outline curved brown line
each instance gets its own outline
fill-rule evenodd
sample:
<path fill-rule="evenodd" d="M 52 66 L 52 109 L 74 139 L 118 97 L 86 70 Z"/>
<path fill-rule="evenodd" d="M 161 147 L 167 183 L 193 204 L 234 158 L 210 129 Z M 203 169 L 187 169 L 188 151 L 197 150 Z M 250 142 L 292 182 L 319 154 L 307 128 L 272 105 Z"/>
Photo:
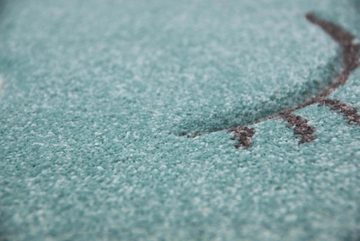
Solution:
<path fill-rule="evenodd" d="M 300 144 L 313 141 L 315 137 L 314 133 L 316 129 L 307 124 L 307 120 L 291 113 L 297 110 L 315 103 L 328 106 L 333 110 L 343 115 L 347 118 L 349 123 L 355 123 L 360 125 L 360 118 L 355 108 L 335 100 L 326 99 L 334 90 L 340 86 L 345 84 L 349 76 L 359 65 L 359 59 L 360 45 L 354 43 L 355 37 L 338 25 L 321 19 L 312 13 L 307 13 L 306 18 L 307 20 L 323 29 L 331 38 L 339 44 L 342 49 L 342 61 L 343 67 L 341 71 L 332 83 L 318 93 L 318 95 L 307 100 L 293 108 L 284 110 L 279 113 L 270 116 L 265 119 L 271 119 L 279 117 L 287 122 L 289 126 L 294 129 L 294 134 L 300 136 Z M 251 140 L 249 140 L 250 144 Z"/>
<path fill-rule="evenodd" d="M 354 43 L 355 37 L 338 25 L 328 21 L 318 18 L 314 13 L 308 13 L 305 16 L 308 21 L 318 26 L 332 38 L 342 49 L 342 69 L 330 84 L 323 89 L 315 96 L 306 100 L 303 102 L 292 108 L 287 108 L 279 112 L 257 120 L 249 124 L 249 125 L 258 123 L 262 121 L 276 118 L 280 118 L 286 121 L 290 127 L 294 128 L 294 133 L 301 137 L 300 144 L 303 143 L 309 142 L 315 139 L 315 129 L 307 124 L 307 120 L 299 116 L 292 114 L 292 112 L 310 105 L 317 103 L 328 106 L 332 109 L 344 115 L 348 118 L 354 118 L 356 123 L 358 119 L 355 109 L 355 115 L 346 115 L 348 108 L 350 107 L 340 102 L 336 104 L 325 98 L 328 96 L 338 87 L 345 84 L 349 76 L 359 65 L 359 61 L 360 45 Z M 248 147 L 251 145 L 251 139 L 255 132 L 254 129 L 244 126 L 235 127 L 222 129 L 220 128 L 214 131 L 227 130 L 234 134 L 233 140 L 234 138 L 240 142 L 236 146 L 237 148 L 241 146 Z M 187 135 L 188 137 L 192 137 L 202 135 L 202 133 L 197 133 L 193 135 Z M 354 108 L 353 108 L 351 113 L 354 113 Z"/>
<path fill-rule="evenodd" d="M 305 15 L 306 19 L 312 23 L 321 27 L 327 34 L 331 36 L 332 39 L 341 45 L 345 46 L 346 45 L 352 45 L 352 41 L 353 41 L 355 37 L 350 33 L 342 29 L 339 25 L 323 20 L 319 18 L 313 13 L 310 12 Z"/>
<path fill-rule="evenodd" d="M 327 96 L 335 90 L 338 86 L 345 84 L 351 72 L 357 68 L 359 64 L 359 60 L 358 60 L 360 49 L 360 45 L 354 43 L 355 36 L 350 33 L 346 31 L 340 26 L 330 22 L 321 19 L 316 17 L 313 13 L 309 13 L 305 16 L 310 22 L 320 27 L 336 42 L 342 47 L 342 56 L 343 68 L 339 75 L 335 79 L 332 83 L 323 90 L 314 98 L 315 102 L 319 101 L 319 98 L 323 98 Z"/>

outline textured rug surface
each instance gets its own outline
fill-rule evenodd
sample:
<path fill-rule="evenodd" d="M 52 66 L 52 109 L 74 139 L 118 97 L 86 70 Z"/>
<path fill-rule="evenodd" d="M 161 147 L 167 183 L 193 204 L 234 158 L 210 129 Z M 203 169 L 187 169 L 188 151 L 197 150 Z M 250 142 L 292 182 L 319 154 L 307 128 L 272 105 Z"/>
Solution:
<path fill-rule="evenodd" d="M 360 112 L 360 70 L 358 66 L 360 47 L 360 0 L 278 0 L 240 1 L 184 0 L 178 1 L 156 0 L 31 0 L 0 0 L 0 240 L 171 240 L 175 241 L 202 240 L 270 240 L 360 240 Z"/>

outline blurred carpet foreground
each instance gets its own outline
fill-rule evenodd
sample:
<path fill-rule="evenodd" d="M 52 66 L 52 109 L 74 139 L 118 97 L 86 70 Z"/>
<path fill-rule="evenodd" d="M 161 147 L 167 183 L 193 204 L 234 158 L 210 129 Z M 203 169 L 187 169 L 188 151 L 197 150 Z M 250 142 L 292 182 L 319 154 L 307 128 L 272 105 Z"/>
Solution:
<path fill-rule="evenodd" d="M 306 13 L 311 12 L 320 18 L 338 25 L 360 38 L 360 0 L 296 0 L 223 1 L 201 0 L 192 1 L 142 0 L 58 0 L 2 0 L 0 6 L 0 240 L 171 240 L 176 241 L 209 240 L 360 240 L 360 126 L 347 121 L 343 116 L 327 107 L 313 104 L 294 112 L 315 129 L 315 141 L 299 145 L 299 139 L 282 119 L 258 120 L 287 107 L 291 107 L 315 94 L 330 81 L 341 64 L 341 50 L 338 44 L 320 28 L 305 19 Z M 360 110 L 360 68 L 349 75 L 348 81 L 329 96 Z M 234 148 L 236 142 L 225 129 L 237 124 L 253 127 L 255 131 L 250 148 Z M 202 132 L 196 138 L 187 138 L 180 134 Z"/>

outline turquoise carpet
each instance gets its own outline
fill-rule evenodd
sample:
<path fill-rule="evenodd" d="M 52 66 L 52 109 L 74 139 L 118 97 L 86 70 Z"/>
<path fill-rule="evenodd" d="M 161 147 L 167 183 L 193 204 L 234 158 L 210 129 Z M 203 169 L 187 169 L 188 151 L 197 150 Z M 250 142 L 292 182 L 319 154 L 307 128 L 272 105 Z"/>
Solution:
<path fill-rule="evenodd" d="M 293 240 L 360 241 L 360 115 L 360 68 L 356 68 L 359 60 L 360 28 L 360 0 L 253 0 L 183 0 L 177 1 L 155 0 L 31 0 L 0 0 L 0 241 L 80 240 L 153 240 L 188 241 L 195 240 L 264 241 Z"/>

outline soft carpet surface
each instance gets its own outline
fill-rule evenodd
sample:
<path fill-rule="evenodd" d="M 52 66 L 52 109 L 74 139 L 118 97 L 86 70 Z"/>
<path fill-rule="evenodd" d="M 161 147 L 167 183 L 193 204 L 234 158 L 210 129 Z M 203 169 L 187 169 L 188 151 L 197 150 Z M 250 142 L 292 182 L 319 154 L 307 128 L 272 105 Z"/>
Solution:
<path fill-rule="evenodd" d="M 260 240 L 360 240 L 360 115 L 360 71 L 359 67 L 360 0 L 243 0 L 192 0 L 171 1 L 163 0 L 31 0 L 1 0 L 0 5 L 0 240 L 182 240 Z"/>

